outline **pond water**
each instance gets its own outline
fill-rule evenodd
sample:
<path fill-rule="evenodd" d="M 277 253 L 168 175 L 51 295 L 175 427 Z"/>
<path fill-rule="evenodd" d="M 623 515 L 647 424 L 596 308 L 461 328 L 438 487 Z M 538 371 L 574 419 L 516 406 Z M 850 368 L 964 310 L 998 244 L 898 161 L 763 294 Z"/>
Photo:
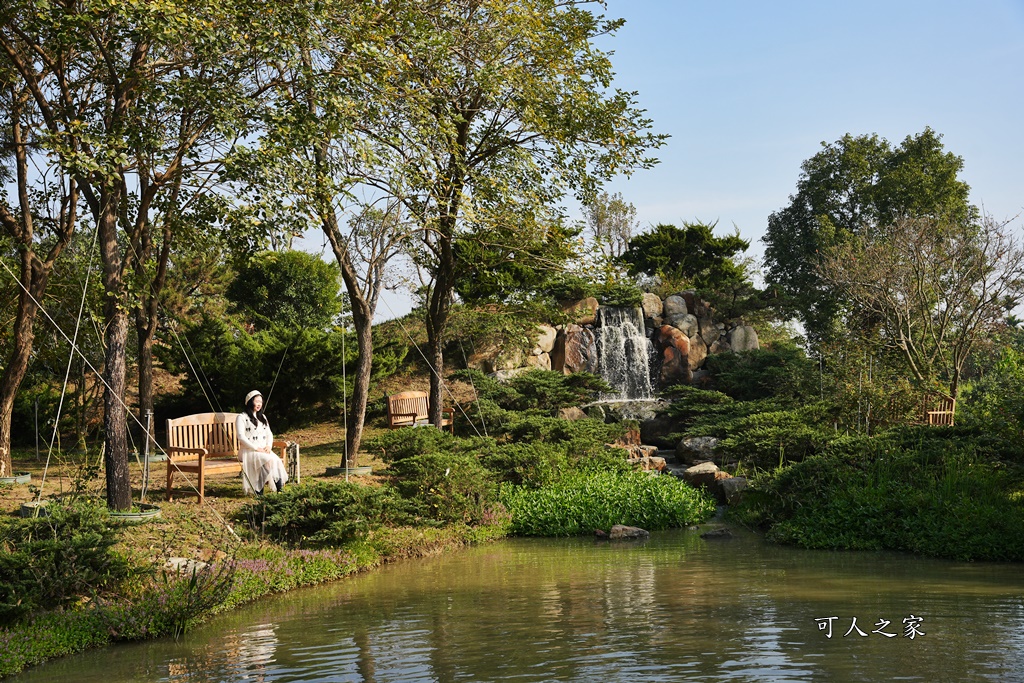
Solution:
<path fill-rule="evenodd" d="M 351 681 L 355 682 L 462 681 L 892 681 L 1024 681 L 1024 573 L 1019 565 L 937 561 L 896 554 L 815 552 L 772 546 L 756 535 L 739 532 L 732 540 L 704 540 L 694 531 L 656 533 L 646 542 L 631 544 L 599 542 L 588 539 L 510 540 L 424 560 L 405 562 L 334 584 L 276 596 L 218 618 L 180 639 L 118 646 L 44 664 L 12 680 L 22 683 L 153 681 Z"/>

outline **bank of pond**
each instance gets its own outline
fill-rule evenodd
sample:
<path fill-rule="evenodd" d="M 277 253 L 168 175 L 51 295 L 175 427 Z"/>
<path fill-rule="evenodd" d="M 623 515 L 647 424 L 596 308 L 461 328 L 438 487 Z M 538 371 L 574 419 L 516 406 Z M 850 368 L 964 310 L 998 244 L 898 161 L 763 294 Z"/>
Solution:
<path fill-rule="evenodd" d="M 180 557 L 168 566 L 168 552 L 151 538 L 141 542 L 137 529 L 112 523 L 101 503 L 72 495 L 50 505 L 48 517 L 0 520 L 0 675 L 10 675 L 49 659 L 121 642 L 180 636 L 217 615 L 294 589 L 329 582 L 384 565 L 511 537 L 586 539 L 619 523 L 664 533 L 709 523 L 717 511 L 714 498 L 672 476 L 634 469 L 619 446 L 646 429 L 637 423 L 618 419 L 563 419 L 557 411 L 584 402 L 595 390 L 588 379 L 543 373 L 500 385 L 478 376 L 479 410 L 491 426 L 488 436 L 414 427 L 384 432 L 364 444 L 387 468 L 370 483 L 314 479 L 247 502 L 214 526 L 198 527 L 186 512 L 162 521 L 170 549 L 187 534 L 205 555 Z M 906 562 L 918 562 L 913 556 L 977 562 L 1024 562 L 1024 482 L 1019 445 L 976 428 L 899 427 L 871 436 L 841 434 L 827 425 L 821 406 L 744 402 L 693 390 L 667 409 L 670 441 L 688 435 L 719 439 L 713 456 L 721 467 L 750 480 L 743 497 L 724 513 L 729 524 L 777 546 L 822 551 L 898 551 Z M 847 603 L 836 617 L 889 618 L 887 610 Z M 757 565 L 766 546 L 760 541 L 728 546 Z M 689 595 L 699 590 L 685 571 L 671 589 Z M 712 541 L 689 536 L 688 550 L 677 558 L 681 563 Z M 807 591 L 823 590 L 834 583 L 812 573 Z M 585 541 L 562 541 L 569 553 L 592 547 Z M 686 629 L 700 629 L 700 613 L 688 617 Z"/>

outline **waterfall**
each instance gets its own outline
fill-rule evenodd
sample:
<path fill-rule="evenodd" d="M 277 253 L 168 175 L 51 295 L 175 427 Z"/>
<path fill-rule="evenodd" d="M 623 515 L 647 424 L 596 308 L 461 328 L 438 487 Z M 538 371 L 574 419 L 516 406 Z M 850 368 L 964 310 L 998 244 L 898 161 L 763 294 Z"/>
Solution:
<path fill-rule="evenodd" d="M 601 397 L 605 399 L 620 401 L 627 400 L 650 399 L 653 395 L 650 373 L 650 362 L 651 344 L 645 335 L 642 312 L 639 308 L 611 307 L 602 306 L 599 310 L 598 361 L 599 373 L 612 388 L 612 393 Z"/>

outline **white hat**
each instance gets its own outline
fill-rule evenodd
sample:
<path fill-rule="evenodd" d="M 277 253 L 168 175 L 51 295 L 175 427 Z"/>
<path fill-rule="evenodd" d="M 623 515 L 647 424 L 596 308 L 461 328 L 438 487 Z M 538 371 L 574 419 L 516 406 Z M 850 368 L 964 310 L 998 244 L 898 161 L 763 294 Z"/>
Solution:
<path fill-rule="evenodd" d="M 244 402 L 246 406 L 255 396 L 262 396 L 261 392 L 257 390 L 253 390 L 246 394 Z"/>

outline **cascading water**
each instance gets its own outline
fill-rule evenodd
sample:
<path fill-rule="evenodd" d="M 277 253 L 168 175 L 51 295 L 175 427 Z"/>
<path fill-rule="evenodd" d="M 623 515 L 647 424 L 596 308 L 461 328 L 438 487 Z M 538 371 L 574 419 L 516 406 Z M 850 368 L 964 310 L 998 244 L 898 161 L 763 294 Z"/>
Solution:
<path fill-rule="evenodd" d="M 652 399 L 653 395 L 650 373 L 651 342 L 646 338 L 642 313 L 639 308 L 603 307 L 599 308 L 598 341 L 598 364 L 600 374 L 612 388 L 612 393 L 602 396 L 603 400 L 623 401 Z"/>

